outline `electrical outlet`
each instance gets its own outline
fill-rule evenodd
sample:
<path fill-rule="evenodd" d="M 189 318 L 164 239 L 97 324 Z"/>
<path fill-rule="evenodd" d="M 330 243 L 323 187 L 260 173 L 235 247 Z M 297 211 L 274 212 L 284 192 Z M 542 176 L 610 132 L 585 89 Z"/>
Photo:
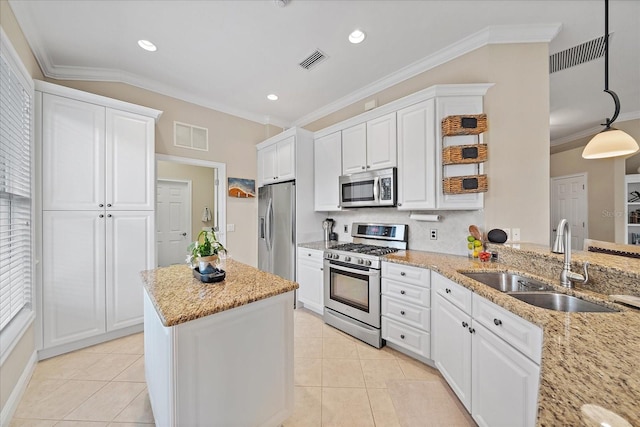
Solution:
<path fill-rule="evenodd" d="M 507 228 L 505 228 L 503 229 L 507 236 L 507 241 L 511 241 L 511 229 Z"/>
<path fill-rule="evenodd" d="M 348 233 L 348 226 L 346 223 L 344 226 L 344 233 Z"/>
<path fill-rule="evenodd" d="M 437 240 L 437 229 L 430 229 L 430 239 L 433 240 Z"/>
<path fill-rule="evenodd" d="M 512 240 L 513 242 L 517 242 L 520 241 L 520 229 L 518 228 L 513 228 L 512 231 L 511 236 L 512 234 Z"/>

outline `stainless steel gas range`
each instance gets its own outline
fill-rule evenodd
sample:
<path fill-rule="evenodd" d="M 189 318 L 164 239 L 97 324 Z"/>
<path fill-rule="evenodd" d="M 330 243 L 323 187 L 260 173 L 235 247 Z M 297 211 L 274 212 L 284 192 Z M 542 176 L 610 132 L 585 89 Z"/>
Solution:
<path fill-rule="evenodd" d="M 408 233 L 408 226 L 401 224 L 380 224 L 352 223 L 353 242 L 336 246 L 324 251 L 324 322 L 329 324 L 377 348 L 382 347 L 380 311 L 381 291 L 381 260 L 383 255 L 407 249 Z"/>

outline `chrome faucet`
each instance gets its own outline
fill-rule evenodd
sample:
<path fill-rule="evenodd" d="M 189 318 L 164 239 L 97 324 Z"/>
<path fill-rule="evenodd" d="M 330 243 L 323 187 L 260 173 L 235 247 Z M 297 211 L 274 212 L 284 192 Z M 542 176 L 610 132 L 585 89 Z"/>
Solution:
<path fill-rule="evenodd" d="M 564 253 L 564 264 L 563 269 L 560 275 L 560 279 L 561 285 L 569 288 L 573 288 L 573 281 L 579 281 L 583 284 L 586 284 L 588 280 L 588 267 L 589 263 L 585 262 L 583 266 L 584 274 L 575 273 L 571 271 L 571 227 L 566 219 L 561 219 L 556 230 L 556 238 L 552 250 L 552 252 L 561 254 Z"/>

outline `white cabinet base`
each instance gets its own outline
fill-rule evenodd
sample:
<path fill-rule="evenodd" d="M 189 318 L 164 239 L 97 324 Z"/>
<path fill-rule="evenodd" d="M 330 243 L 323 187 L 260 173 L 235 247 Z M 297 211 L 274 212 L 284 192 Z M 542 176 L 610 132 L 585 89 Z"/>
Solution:
<path fill-rule="evenodd" d="M 270 427 L 282 424 L 293 412 L 294 400 L 293 365 L 293 291 L 172 327 L 163 326 L 145 290 L 144 304 L 145 346 L 145 372 L 151 404 L 157 426 L 261 426 Z"/>

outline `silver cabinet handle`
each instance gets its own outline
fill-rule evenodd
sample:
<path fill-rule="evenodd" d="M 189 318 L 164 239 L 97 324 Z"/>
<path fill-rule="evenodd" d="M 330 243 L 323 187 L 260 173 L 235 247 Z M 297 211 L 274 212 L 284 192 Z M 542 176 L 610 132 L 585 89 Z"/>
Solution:
<path fill-rule="evenodd" d="M 399 292 L 403 295 L 406 293 L 404 292 L 406 291 L 402 290 Z"/>
<path fill-rule="evenodd" d="M 107 207 L 112 207 L 112 204 L 108 203 L 110 204 L 107 204 Z"/>
<path fill-rule="evenodd" d="M 101 214 L 100 213 L 99 218 L 103 218 L 104 216 L 105 215 Z"/>
<path fill-rule="evenodd" d="M 99 207 L 102 207 L 100 208 L 104 207 L 104 204 L 100 203 L 102 204 L 99 204 Z"/>
<path fill-rule="evenodd" d="M 496 326 L 498 326 L 502 325 L 502 321 L 496 318 L 495 317 L 493 321 Z"/>
<path fill-rule="evenodd" d="M 187 234 L 188 233 L 184 232 L 183 231 L 182 236 L 185 236 L 185 238 Z"/>
<path fill-rule="evenodd" d="M 405 339 L 405 335 L 403 334 L 401 334 L 400 337 L 401 339 Z"/>
<path fill-rule="evenodd" d="M 407 274 L 405 272 L 401 272 L 400 274 L 401 276 L 405 276 Z"/>
<path fill-rule="evenodd" d="M 107 217 L 110 218 L 112 217 L 112 214 L 108 214 Z"/>
<path fill-rule="evenodd" d="M 400 313 L 401 315 L 405 315 L 405 311 L 403 310 L 401 310 Z"/>

